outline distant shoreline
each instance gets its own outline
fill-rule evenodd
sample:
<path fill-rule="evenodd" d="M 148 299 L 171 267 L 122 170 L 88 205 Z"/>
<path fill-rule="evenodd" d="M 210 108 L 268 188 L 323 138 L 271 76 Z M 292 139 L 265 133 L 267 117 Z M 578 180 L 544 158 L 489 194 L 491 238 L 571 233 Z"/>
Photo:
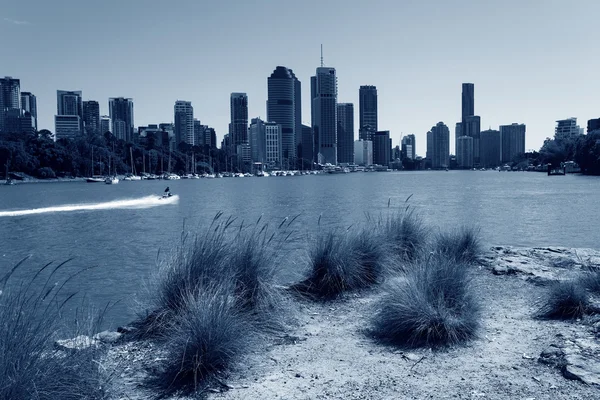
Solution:
<path fill-rule="evenodd" d="M 30 178 L 26 178 L 22 180 L 17 180 L 13 179 L 12 181 L 16 185 L 36 183 L 49 183 L 72 182 L 85 182 L 86 178 L 82 177 L 78 177 L 74 178 L 56 178 L 46 179 Z M 0 185 L 4 185 L 7 181 L 3 179 L 4 180 L 0 180 Z"/>

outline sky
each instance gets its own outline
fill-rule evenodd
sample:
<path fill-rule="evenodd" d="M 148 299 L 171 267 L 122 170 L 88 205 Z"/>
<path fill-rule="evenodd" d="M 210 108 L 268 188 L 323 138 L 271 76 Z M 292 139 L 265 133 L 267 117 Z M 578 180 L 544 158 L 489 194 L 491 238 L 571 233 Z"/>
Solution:
<path fill-rule="evenodd" d="M 267 78 L 279 64 L 293 69 L 302 84 L 302 121 L 310 126 L 310 78 L 320 64 L 320 44 L 324 45 L 324 65 L 336 68 L 338 80 L 338 101 L 355 103 L 355 135 L 358 139 L 358 95 L 361 84 L 378 86 L 379 130 L 389 130 L 394 147 L 405 134 L 415 134 L 417 154 L 425 156 L 427 130 L 442 120 L 451 130 L 451 153 L 454 148 L 454 127 L 461 117 L 461 83 L 475 83 L 475 114 L 480 116 L 482 130 L 516 122 L 527 124 L 526 149 L 538 149 L 554 132 L 555 120 L 577 116 L 580 127 L 585 127 L 588 119 L 600 117 L 600 32 L 597 27 L 600 10 L 600 0 L 558 0 L 373 0 L 367 1 L 323 0 L 179 0 L 175 2 L 151 0 L 63 0 L 4 1 L 0 8 L 0 75 L 21 79 L 21 90 L 36 94 L 38 105 L 38 128 L 53 130 L 57 90 L 82 90 L 84 100 L 99 100 L 102 114 L 108 114 L 108 97 L 133 97 L 135 126 L 173 121 L 175 100 L 191 100 L 196 118 L 216 129 L 219 142 L 228 129 L 230 92 L 247 92 L 249 101 L 249 118 L 266 116 Z"/>

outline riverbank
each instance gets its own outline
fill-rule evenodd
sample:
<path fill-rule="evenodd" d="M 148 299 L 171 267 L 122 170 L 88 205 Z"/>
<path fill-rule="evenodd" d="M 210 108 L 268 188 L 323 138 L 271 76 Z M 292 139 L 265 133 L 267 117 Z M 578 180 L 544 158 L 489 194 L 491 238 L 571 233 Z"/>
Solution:
<path fill-rule="evenodd" d="M 475 266 L 474 282 L 478 297 L 483 305 L 481 329 L 477 339 L 466 345 L 443 350 L 421 349 L 409 351 L 377 344 L 366 332 L 374 306 L 382 295 L 382 288 L 351 294 L 338 301 L 324 303 L 301 301 L 295 307 L 295 323 L 279 335 L 269 338 L 233 369 L 224 381 L 210 389 L 209 399 L 317 399 L 334 398 L 357 399 L 418 398 L 569 399 L 592 399 L 600 395 L 600 317 L 587 317 L 572 322 L 541 319 L 534 317 L 550 284 L 572 278 L 591 266 L 600 266 L 600 251 L 587 249 L 547 248 L 518 248 L 497 246 L 487 251 Z M 159 367 L 164 356 L 160 347 L 151 341 L 140 342 L 124 340 L 128 334 L 107 345 L 108 351 L 102 361 L 103 368 L 112 374 L 111 391 L 113 399 L 146 399 L 153 394 L 143 390 L 141 384 L 149 372 Z"/>
<path fill-rule="evenodd" d="M 16 180 L 14 179 L 10 181 L 16 185 L 24 184 L 39 183 L 50 183 L 71 182 L 83 182 L 87 179 L 82 177 L 66 178 L 60 178 L 42 179 L 31 177 L 26 177 L 22 180 Z M 0 180 L 0 185 L 5 185 L 7 181 L 5 180 Z"/>

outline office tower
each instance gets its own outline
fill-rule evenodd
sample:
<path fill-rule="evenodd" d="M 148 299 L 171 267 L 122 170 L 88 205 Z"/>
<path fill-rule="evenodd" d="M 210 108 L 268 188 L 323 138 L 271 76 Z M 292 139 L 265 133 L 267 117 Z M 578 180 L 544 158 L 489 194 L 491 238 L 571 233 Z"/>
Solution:
<path fill-rule="evenodd" d="M 194 118 L 193 121 L 193 135 L 194 137 L 193 142 L 195 146 L 203 146 L 204 144 L 204 132 L 205 126 L 200 123 L 202 122 Z"/>
<path fill-rule="evenodd" d="M 314 158 L 314 140 L 312 126 L 302 125 L 302 137 L 301 152 L 300 156 L 302 159 L 303 164 L 308 164 L 312 167 L 313 162 Z"/>
<path fill-rule="evenodd" d="M 301 129 L 302 131 L 301 114 L 301 84 L 294 74 L 292 70 L 282 66 L 278 66 L 267 80 L 268 91 L 267 110 L 267 121 L 281 124 L 282 134 L 282 145 L 283 153 L 282 157 L 288 159 L 295 159 L 298 155 L 298 149 L 302 142 Z"/>
<path fill-rule="evenodd" d="M 83 130 L 83 112 L 82 91 L 73 91 L 57 90 L 57 113 L 55 116 L 55 140 L 61 139 L 63 138 L 72 139 L 82 134 Z"/>
<path fill-rule="evenodd" d="M 229 126 L 230 144 L 233 147 L 232 152 L 236 152 L 238 144 L 239 145 L 248 143 L 248 99 L 246 93 L 231 93 L 230 98 L 230 111 L 231 121 Z"/>
<path fill-rule="evenodd" d="M 20 80 L 7 76 L 0 79 L 0 132 L 7 132 L 10 130 L 4 125 L 8 124 L 7 119 L 15 120 L 13 119 L 18 113 L 19 117 L 21 112 L 20 85 Z"/>
<path fill-rule="evenodd" d="M 193 107 L 189 101 L 176 100 L 174 107 L 174 122 L 175 144 L 177 146 L 183 142 L 191 145 L 195 144 Z"/>
<path fill-rule="evenodd" d="M 449 163 L 449 152 L 450 148 L 449 139 L 450 135 L 448 127 L 442 122 L 440 122 L 433 127 L 427 134 L 427 158 L 429 161 L 432 169 L 448 168 Z"/>
<path fill-rule="evenodd" d="M 279 124 L 272 122 L 265 122 L 265 162 L 272 167 L 281 167 L 282 163 L 282 138 L 281 127 Z"/>
<path fill-rule="evenodd" d="M 109 111 L 111 123 L 111 132 L 119 139 L 125 140 L 126 142 L 130 142 L 134 140 L 134 109 L 133 100 L 130 98 L 117 97 L 119 98 L 109 98 Z"/>
<path fill-rule="evenodd" d="M 205 126 L 204 133 L 204 145 L 209 147 L 210 148 L 216 148 L 217 146 L 216 132 L 215 129 L 209 126 Z"/>
<path fill-rule="evenodd" d="M 456 157 L 457 163 L 460 168 L 469 169 L 473 168 L 473 138 L 469 136 L 460 136 L 457 141 L 457 152 Z"/>
<path fill-rule="evenodd" d="M 462 122 L 457 122 L 455 128 L 455 150 L 454 154 L 456 155 L 458 151 L 458 138 L 462 136 L 464 136 L 462 126 Z"/>
<path fill-rule="evenodd" d="M 566 138 L 575 136 L 583 134 L 583 128 L 580 128 L 577 124 L 577 118 L 573 117 L 564 120 L 560 120 L 556 121 L 557 125 L 555 128 L 555 138 Z"/>
<path fill-rule="evenodd" d="M 377 90 L 375 86 L 369 85 L 365 85 L 359 87 L 359 138 L 365 140 L 372 140 L 373 135 L 378 129 L 378 107 Z"/>
<path fill-rule="evenodd" d="M 361 139 L 354 141 L 354 164 L 362 166 L 368 166 L 373 164 L 373 143 L 370 141 L 368 141 Z"/>
<path fill-rule="evenodd" d="M 337 83 L 336 72 L 334 68 L 326 67 L 317 67 L 315 76 L 311 77 L 311 100 L 312 104 L 311 111 L 313 132 L 315 143 L 314 149 L 316 161 L 321 164 L 329 163 L 334 165 L 337 164 Z"/>
<path fill-rule="evenodd" d="M 598 119 L 592 119 L 588 120 L 587 127 L 587 133 L 590 133 L 597 130 L 600 130 L 600 118 L 596 118 Z"/>
<path fill-rule="evenodd" d="M 474 112 L 474 83 L 462 83 L 462 108 L 461 121 L 464 127 L 464 125 L 467 117 L 475 115 Z"/>
<path fill-rule="evenodd" d="M 83 102 L 83 119 L 84 131 L 89 135 L 96 134 L 100 132 L 100 110 L 98 101 L 88 100 Z"/>
<path fill-rule="evenodd" d="M 492 168 L 500 165 L 501 141 L 500 131 L 491 129 L 480 132 L 480 166 L 487 168 Z"/>
<path fill-rule="evenodd" d="M 36 96 L 29 92 L 21 92 L 20 99 L 21 97 L 21 109 L 24 117 L 26 117 L 31 124 L 34 130 L 37 131 L 37 105 Z M 29 123 L 26 125 L 30 125 Z"/>
<path fill-rule="evenodd" d="M 250 143 L 252 159 L 253 162 L 257 162 L 266 163 L 266 130 L 264 121 L 259 118 L 253 118 L 248 129 L 249 131 L 248 135 Z"/>
<path fill-rule="evenodd" d="M 337 103 L 337 151 L 338 163 L 346 163 L 350 164 L 354 162 L 354 108 L 352 103 Z"/>
<path fill-rule="evenodd" d="M 391 146 L 390 135 L 389 131 L 377 131 L 373 136 L 373 163 L 377 165 L 388 166 L 390 162 L 391 154 Z"/>
<path fill-rule="evenodd" d="M 500 134 L 502 143 L 501 150 L 501 162 L 506 163 L 511 162 L 516 155 L 525 153 L 525 143 L 526 125 L 514 123 L 513 124 L 500 126 Z"/>
<path fill-rule="evenodd" d="M 462 126 L 463 132 L 463 136 L 468 136 L 473 138 L 472 145 L 473 147 L 472 152 L 474 165 L 478 165 L 480 161 L 480 117 L 474 115 L 472 116 L 468 116 L 465 118 L 465 122 Z"/>
<path fill-rule="evenodd" d="M 111 132 L 111 121 L 109 116 L 105 115 L 104 115 L 100 117 L 99 124 L 100 134 L 104 135 L 105 133 L 110 132 Z"/>
<path fill-rule="evenodd" d="M 410 134 L 403 137 L 401 141 L 401 149 L 402 159 L 409 159 L 414 160 L 416 156 L 416 140 L 414 134 Z"/>

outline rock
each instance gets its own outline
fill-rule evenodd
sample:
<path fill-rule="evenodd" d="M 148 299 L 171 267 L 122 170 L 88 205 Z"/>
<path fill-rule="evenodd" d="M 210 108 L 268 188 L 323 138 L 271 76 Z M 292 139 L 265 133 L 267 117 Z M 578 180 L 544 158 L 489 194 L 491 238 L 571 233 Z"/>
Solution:
<path fill-rule="evenodd" d="M 567 354 L 565 357 L 566 364 L 562 371 L 564 376 L 569 379 L 578 380 L 591 385 L 600 385 L 600 363 L 595 357 L 586 357 L 576 354 Z"/>
<path fill-rule="evenodd" d="M 517 273 L 517 270 L 513 268 L 505 266 L 499 266 L 499 265 L 493 267 L 492 272 L 495 275 L 513 275 Z"/>
<path fill-rule="evenodd" d="M 133 332 L 137 329 L 135 327 L 127 326 L 121 326 L 117 328 L 117 333 L 126 334 L 128 334 Z"/>
<path fill-rule="evenodd" d="M 103 343 L 114 343 L 118 341 L 121 337 L 123 333 L 108 331 L 103 331 L 93 336 L 93 339 L 97 340 Z"/>
<path fill-rule="evenodd" d="M 531 283 L 537 286 L 547 286 L 557 281 L 551 278 L 537 275 L 534 276 L 530 276 L 526 278 L 526 281 Z"/>
<path fill-rule="evenodd" d="M 561 367 L 565 364 L 564 357 L 564 351 L 560 348 L 555 345 L 550 345 L 547 349 L 543 350 L 538 359 L 538 362 L 545 364 Z"/>
<path fill-rule="evenodd" d="M 57 340 L 55 343 L 55 347 L 60 350 L 67 351 L 77 351 L 87 349 L 91 347 L 95 347 L 99 345 L 99 341 L 88 336 L 84 335 L 81 335 L 71 339 Z"/>

